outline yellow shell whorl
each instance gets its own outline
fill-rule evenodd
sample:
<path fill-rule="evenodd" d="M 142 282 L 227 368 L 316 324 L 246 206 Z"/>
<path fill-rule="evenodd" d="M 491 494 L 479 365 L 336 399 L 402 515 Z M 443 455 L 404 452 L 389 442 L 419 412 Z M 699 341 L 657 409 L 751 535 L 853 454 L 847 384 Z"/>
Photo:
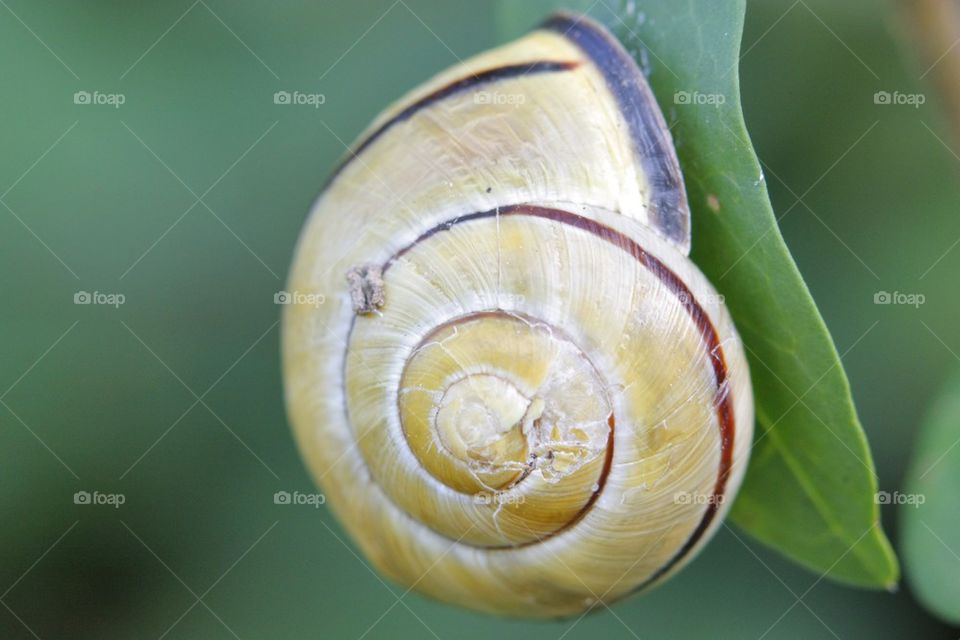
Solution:
<path fill-rule="evenodd" d="M 595 47 L 612 46 L 598 27 L 585 22 L 567 35 L 545 30 L 461 64 L 419 89 L 380 116 L 319 201 L 301 237 L 288 289 L 325 295 L 322 306 L 290 305 L 284 313 L 284 366 L 288 409 L 301 450 L 340 520 L 375 566 L 404 585 L 471 608 L 509 615 L 551 617 L 572 614 L 652 585 L 681 568 L 716 530 L 743 476 L 752 434 L 752 400 L 746 361 L 722 299 L 685 255 L 686 243 L 671 236 L 661 204 L 683 199 L 656 192 L 661 183 L 630 137 L 623 97 L 611 89 Z M 522 94 L 522 102 L 477 101 L 477 91 Z"/>

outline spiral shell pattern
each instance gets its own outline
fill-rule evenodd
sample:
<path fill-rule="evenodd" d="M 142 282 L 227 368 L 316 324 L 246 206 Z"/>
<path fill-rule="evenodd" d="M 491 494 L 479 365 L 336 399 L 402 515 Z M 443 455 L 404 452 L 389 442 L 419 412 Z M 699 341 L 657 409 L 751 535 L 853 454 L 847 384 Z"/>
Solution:
<path fill-rule="evenodd" d="M 582 18 L 559 15 L 525 38 L 462 63 L 432 79 L 383 113 L 362 137 L 320 197 L 302 233 L 288 286 L 291 291 L 324 295 L 323 305 L 291 304 L 284 311 L 284 368 L 288 409 L 301 450 L 345 528 L 376 567 L 400 583 L 451 603 L 505 615 L 548 617 L 570 615 L 650 586 L 682 567 L 718 526 L 742 479 L 752 434 L 752 395 L 742 346 L 721 298 L 688 258 L 689 220 L 678 164 L 662 117 L 633 61 L 602 28 Z"/>

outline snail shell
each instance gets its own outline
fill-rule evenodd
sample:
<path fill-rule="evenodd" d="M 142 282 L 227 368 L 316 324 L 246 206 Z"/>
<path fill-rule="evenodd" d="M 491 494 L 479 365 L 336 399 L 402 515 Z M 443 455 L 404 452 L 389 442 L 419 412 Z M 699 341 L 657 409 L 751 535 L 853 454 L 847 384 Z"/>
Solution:
<path fill-rule="evenodd" d="M 668 130 L 638 67 L 611 35 L 585 18 L 559 14 L 522 39 L 464 61 L 414 90 L 377 118 L 333 175 L 302 231 L 289 280 L 290 291 L 325 296 L 323 305 L 292 304 L 284 309 L 283 344 L 287 406 L 300 449 L 344 527 L 378 570 L 405 586 L 465 607 L 507 615 L 545 617 L 570 615 L 659 583 L 686 563 L 718 527 L 743 477 L 752 434 L 752 395 L 742 345 L 721 299 L 689 258 L 689 214 L 679 167 Z"/>

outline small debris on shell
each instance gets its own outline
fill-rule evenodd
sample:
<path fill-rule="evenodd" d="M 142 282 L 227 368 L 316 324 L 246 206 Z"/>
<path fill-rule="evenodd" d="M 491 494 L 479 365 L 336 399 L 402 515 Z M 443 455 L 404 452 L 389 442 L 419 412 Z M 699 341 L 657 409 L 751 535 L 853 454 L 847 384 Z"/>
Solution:
<path fill-rule="evenodd" d="M 353 311 L 358 314 L 367 314 L 374 313 L 384 305 L 384 286 L 381 266 L 372 264 L 364 264 L 352 268 L 347 272 L 346 277 L 350 287 L 350 292 Z"/>

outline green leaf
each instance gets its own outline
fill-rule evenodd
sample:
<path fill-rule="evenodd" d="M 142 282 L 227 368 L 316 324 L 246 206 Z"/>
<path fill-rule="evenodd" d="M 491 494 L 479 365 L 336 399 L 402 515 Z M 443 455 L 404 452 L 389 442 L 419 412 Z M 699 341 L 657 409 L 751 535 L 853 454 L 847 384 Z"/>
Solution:
<path fill-rule="evenodd" d="M 745 6 L 743 0 L 633 0 L 615 13 L 602 2 L 545 0 L 501 1 L 497 18 L 505 38 L 519 35 L 556 9 L 585 10 L 612 29 L 649 75 L 650 84 L 673 130 L 693 216 L 693 259 L 724 296 L 748 352 L 756 401 L 757 433 L 746 479 L 732 511 L 732 519 L 753 536 L 815 572 L 846 583 L 871 588 L 893 588 L 898 578 L 897 560 L 879 524 L 879 509 L 874 500 L 877 484 L 872 459 L 852 401 L 848 382 L 834 344 L 781 236 L 770 203 L 760 164 L 747 134 L 740 105 L 738 64 Z M 683 104 L 679 92 L 697 96 Z"/>
<path fill-rule="evenodd" d="M 957 506 L 957 492 L 960 487 L 960 373 L 948 382 L 924 423 L 905 482 L 905 493 L 885 496 L 899 511 L 902 533 L 902 547 L 907 577 L 918 599 L 935 614 L 955 624 L 960 624 L 960 510 Z"/>

